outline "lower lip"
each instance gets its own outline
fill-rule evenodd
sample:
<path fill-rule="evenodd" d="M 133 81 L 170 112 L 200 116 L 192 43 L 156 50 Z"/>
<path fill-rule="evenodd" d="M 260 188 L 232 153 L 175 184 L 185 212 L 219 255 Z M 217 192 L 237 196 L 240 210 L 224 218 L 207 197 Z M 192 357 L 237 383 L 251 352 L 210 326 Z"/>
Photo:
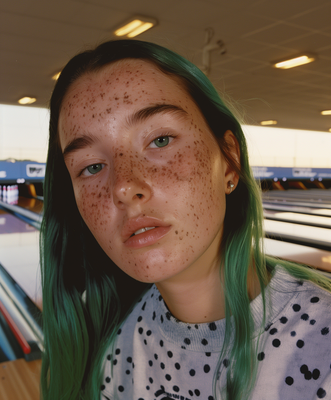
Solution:
<path fill-rule="evenodd" d="M 124 243 L 126 247 L 134 248 L 136 249 L 146 247 L 152 245 L 156 243 L 168 233 L 171 228 L 171 226 L 160 226 L 142 233 L 131 237 L 127 240 Z"/>

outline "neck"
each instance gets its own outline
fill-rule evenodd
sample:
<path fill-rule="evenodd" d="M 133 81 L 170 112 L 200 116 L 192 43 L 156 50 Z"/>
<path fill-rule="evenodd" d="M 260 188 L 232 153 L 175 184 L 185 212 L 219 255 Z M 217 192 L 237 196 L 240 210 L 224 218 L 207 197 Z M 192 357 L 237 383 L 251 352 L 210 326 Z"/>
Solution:
<path fill-rule="evenodd" d="M 191 270 L 190 276 L 182 276 L 181 279 L 174 279 L 156 283 L 156 285 L 164 300 L 169 310 L 175 318 L 187 323 L 204 323 L 213 322 L 225 318 L 225 305 L 224 294 L 219 262 L 214 262 L 212 266 L 206 271 L 204 268 L 200 268 L 192 278 Z M 259 281 L 254 268 L 250 268 L 247 279 L 247 288 L 249 297 L 251 301 L 260 294 L 260 289 Z"/>

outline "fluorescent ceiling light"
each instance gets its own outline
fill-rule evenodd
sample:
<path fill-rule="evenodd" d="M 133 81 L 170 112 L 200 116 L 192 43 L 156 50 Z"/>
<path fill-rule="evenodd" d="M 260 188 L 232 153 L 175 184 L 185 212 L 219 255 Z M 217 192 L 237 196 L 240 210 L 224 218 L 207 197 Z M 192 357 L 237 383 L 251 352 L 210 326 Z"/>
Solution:
<path fill-rule="evenodd" d="M 157 24 L 157 22 L 155 19 L 147 17 L 142 17 L 138 16 L 140 17 L 135 17 L 133 18 L 124 25 L 117 29 L 114 33 L 117 36 L 126 36 L 131 38 L 137 36 L 151 28 Z"/>
<path fill-rule="evenodd" d="M 321 114 L 324 115 L 331 115 L 331 110 L 325 110 L 321 111 Z"/>
<path fill-rule="evenodd" d="M 260 124 L 264 126 L 269 125 L 276 125 L 277 123 L 277 121 L 275 120 L 264 120 L 266 121 L 261 121 Z"/>
<path fill-rule="evenodd" d="M 19 104 L 26 105 L 31 104 L 35 102 L 36 102 L 36 98 L 30 97 L 24 97 L 18 100 Z"/>
<path fill-rule="evenodd" d="M 273 63 L 273 66 L 276 68 L 283 69 L 287 69 L 303 65 L 312 62 L 316 59 L 316 57 L 310 54 L 304 54 L 293 58 Z"/>
<path fill-rule="evenodd" d="M 57 73 L 52 76 L 52 79 L 56 81 L 56 79 L 57 81 L 61 73 L 61 71 Z"/>

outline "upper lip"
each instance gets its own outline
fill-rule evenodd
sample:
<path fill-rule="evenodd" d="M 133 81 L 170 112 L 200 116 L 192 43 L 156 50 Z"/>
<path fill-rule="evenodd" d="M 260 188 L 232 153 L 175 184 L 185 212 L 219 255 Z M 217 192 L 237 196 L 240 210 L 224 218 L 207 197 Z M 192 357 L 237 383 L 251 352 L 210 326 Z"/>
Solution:
<path fill-rule="evenodd" d="M 140 229 L 148 227 L 168 226 L 170 225 L 161 220 L 157 218 L 145 216 L 140 216 L 142 217 L 133 218 L 126 221 L 123 227 L 121 232 L 121 236 L 123 241 L 124 242 L 131 237 L 133 233 Z"/>

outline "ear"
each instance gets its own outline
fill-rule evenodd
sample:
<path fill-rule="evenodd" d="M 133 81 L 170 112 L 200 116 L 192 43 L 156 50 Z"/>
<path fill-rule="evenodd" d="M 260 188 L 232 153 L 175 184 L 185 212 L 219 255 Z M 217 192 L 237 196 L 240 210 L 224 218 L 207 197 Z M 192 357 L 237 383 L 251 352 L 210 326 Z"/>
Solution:
<path fill-rule="evenodd" d="M 229 159 L 224 162 L 226 162 L 225 171 L 225 178 L 224 182 L 225 186 L 225 193 L 229 195 L 234 191 L 238 184 L 239 179 L 240 163 L 240 150 L 238 142 L 236 138 L 233 133 L 228 129 L 223 136 L 223 141 L 224 151 L 227 155 Z"/>

